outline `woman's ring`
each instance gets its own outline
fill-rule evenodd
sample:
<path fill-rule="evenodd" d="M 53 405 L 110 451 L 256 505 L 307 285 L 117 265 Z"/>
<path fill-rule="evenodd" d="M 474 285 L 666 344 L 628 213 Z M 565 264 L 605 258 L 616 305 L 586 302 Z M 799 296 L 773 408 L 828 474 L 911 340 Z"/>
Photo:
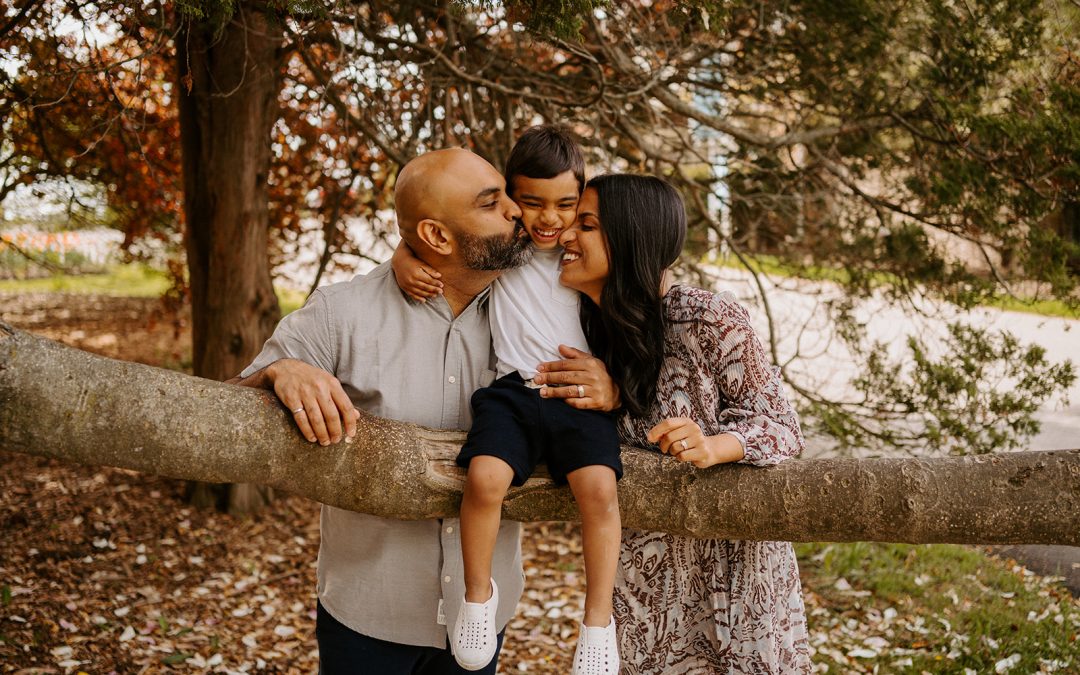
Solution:
<path fill-rule="evenodd" d="M 583 398 L 585 394 L 584 393 L 584 386 L 579 384 L 578 386 L 577 384 L 577 392 L 578 398 Z"/>
<path fill-rule="evenodd" d="M 298 408 L 291 411 L 294 415 L 301 413 L 305 410 L 303 406 L 298 407 Z"/>
<path fill-rule="evenodd" d="M 687 451 L 688 449 L 688 445 L 686 440 L 682 438 L 679 442 L 681 446 L 683 451 Z"/>

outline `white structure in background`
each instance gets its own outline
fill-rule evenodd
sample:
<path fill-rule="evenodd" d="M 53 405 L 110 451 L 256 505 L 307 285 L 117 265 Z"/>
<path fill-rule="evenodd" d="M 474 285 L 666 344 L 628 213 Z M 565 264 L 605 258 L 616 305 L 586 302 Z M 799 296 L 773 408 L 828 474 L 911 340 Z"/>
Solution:
<path fill-rule="evenodd" d="M 0 251 L 4 248 L 4 243 L 9 243 L 30 254 L 55 254 L 60 265 L 67 265 L 67 256 L 72 253 L 77 253 L 81 259 L 98 266 L 103 265 L 116 260 L 124 237 L 123 233 L 113 229 L 99 228 L 84 230 L 49 232 L 27 227 L 19 227 L 0 232 Z"/>

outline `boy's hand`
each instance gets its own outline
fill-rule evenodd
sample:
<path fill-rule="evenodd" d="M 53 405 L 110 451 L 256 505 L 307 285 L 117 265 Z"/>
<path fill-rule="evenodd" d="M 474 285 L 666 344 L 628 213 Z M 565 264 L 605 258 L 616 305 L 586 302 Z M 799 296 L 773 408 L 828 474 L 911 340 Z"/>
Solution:
<path fill-rule="evenodd" d="M 413 271 L 403 280 L 398 276 L 398 282 L 403 291 L 415 300 L 422 302 L 429 298 L 442 294 L 441 274 L 433 269 L 417 261 Z"/>
<path fill-rule="evenodd" d="M 609 375 L 603 362 L 587 353 L 565 345 L 560 345 L 559 350 L 564 359 L 540 364 L 536 375 L 533 379 L 537 384 L 550 385 L 540 388 L 540 396 L 547 398 L 563 398 L 568 405 L 576 408 L 609 411 L 617 409 L 621 404 L 618 387 Z"/>
<path fill-rule="evenodd" d="M 441 274 L 424 263 L 412 253 L 411 249 L 402 241 L 392 257 L 391 262 L 397 284 L 405 293 L 418 302 L 423 302 L 427 299 L 442 294 Z"/>

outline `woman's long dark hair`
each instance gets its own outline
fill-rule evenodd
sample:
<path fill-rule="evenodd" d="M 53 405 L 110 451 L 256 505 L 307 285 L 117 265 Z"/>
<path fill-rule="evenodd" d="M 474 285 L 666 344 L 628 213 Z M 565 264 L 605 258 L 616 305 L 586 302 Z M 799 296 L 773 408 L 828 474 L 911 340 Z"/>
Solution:
<path fill-rule="evenodd" d="M 606 237 L 609 260 L 609 273 L 601 293 L 599 307 L 586 297 L 582 303 L 582 324 L 593 354 L 602 359 L 620 388 L 623 407 L 634 415 L 642 415 L 653 401 L 663 357 L 664 329 L 661 289 L 662 274 L 680 255 L 686 234 L 686 215 L 682 199 L 673 186 L 654 176 L 623 174 L 606 174 L 591 179 L 586 186 L 598 192 L 600 226 Z"/>

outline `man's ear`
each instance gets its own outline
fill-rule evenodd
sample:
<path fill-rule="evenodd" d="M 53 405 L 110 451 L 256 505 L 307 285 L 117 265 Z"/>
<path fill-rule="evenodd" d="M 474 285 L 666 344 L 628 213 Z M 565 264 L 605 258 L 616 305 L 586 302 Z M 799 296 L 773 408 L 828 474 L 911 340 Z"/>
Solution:
<path fill-rule="evenodd" d="M 416 237 L 434 252 L 441 255 L 451 255 L 453 251 L 452 234 L 444 224 L 434 219 L 423 219 L 416 225 Z"/>

